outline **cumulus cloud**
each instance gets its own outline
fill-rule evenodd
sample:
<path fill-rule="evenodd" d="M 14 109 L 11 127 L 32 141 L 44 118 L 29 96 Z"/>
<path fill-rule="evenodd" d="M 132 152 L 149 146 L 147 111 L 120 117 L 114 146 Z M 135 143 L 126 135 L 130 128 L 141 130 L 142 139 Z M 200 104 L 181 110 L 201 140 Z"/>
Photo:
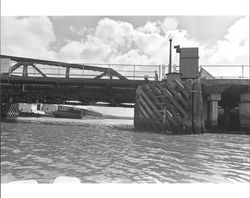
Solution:
<path fill-rule="evenodd" d="M 37 58 L 54 59 L 57 54 L 51 50 L 49 45 L 56 39 L 53 28 L 53 25 L 48 17 L 1 17 L 1 53 L 4 54 L 16 56 L 21 56 Z"/>
<path fill-rule="evenodd" d="M 69 42 L 60 49 L 60 55 L 61 59 L 63 59 L 67 61 L 68 60 L 78 60 L 80 59 L 80 55 L 84 47 L 81 42 L 76 41 L 73 41 Z"/>
<path fill-rule="evenodd" d="M 159 22 L 155 22 L 147 21 L 145 25 L 138 28 L 136 29 L 139 31 L 145 33 L 160 33 L 161 29 L 160 30 Z"/>
<path fill-rule="evenodd" d="M 74 62 L 108 62 L 108 58 L 111 53 L 111 46 L 107 44 L 95 36 L 89 35 L 85 41 L 71 41 L 69 42 L 61 48 L 58 55 L 60 58 L 62 60 Z"/>
<path fill-rule="evenodd" d="M 175 30 L 177 28 L 178 24 L 178 22 L 176 18 L 172 17 L 169 17 L 165 18 L 165 19 L 161 25 L 162 30 L 166 33 L 170 30 Z"/>
<path fill-rule="evenodd" d="M 80 42 L 71 41 L 62 47 L 59 54 L 61 58 L 66 57 L 70 58 L 71 57 L 77 58 L 77 60 L 83 60 L 80 62 L 110 62 L 109 58 L 112 57 L 112 59 L 117 56 L 127 53 L 131 48 L 133 40 L 133 34 L 134 28 L 130 23 L 119 21 L 112 20 L 107 18 L 104 18 L 99 21 L 93 33 L 88 35 L 86 39 Z M 73 46 L 75 50 L 71 50 Z M 71 54 L 67 54 L 68 51 Z"/>
<path fill-rule="evenodd" d="M 58 52 L 51 50 L 50 46 L 56 39 L 52 23 L 48 17 L 1 17 L 1 41 L 2 53 L 12 55 L 29 57 L 51 59 L 60 59 L 61 61 L 78 62 L 130 63 L 133 64 L 168 64 L 169 52 L 169 34 L 173 35 L 173 45 L 181 44 L 181 47 L 199 47 L 200 63 L 203 64 L 248 64 L 249 60 L 249 21 L 247 17 L 239 20 L 229 28 L 227 34 L 213 46 L 203 43 L 193 38 L 189 34 L 188 30 L 179 29 L 179 23 L 177 19 L 173 17 L 167 17 L 162 21 L 148 21 L 140 27 L 134 28 L 132 24 L 122 21 L 114 20 L 107 18 L 102 19 L 97 23 L 96 27 L 91 27 L 91 32 L 84 26 L 79 33 L 87 35 L 82 39 L 75 39 L 68 40 L 66 44 L 60 48 Z M 173 63 L 179 64 L 178 58 L 178 54 L 173 53 Z M 72 26 L 70 29 L 75 35 L 79 30 Z"/>
<path fill-rule="evenodd" d="M 249 21 L 248 16 L 237 21 L 229 28 L 227 33 L 224 37 L 223 39 L 218 41 L 213 53 L 208 61 L 211 63 L 221 64 L 225 64 L 225 62 L 229 62 L 233 64 L 249 64 Z"/>
<path fill-rule="evenodd" d="M 173 18 L 168 18 L 161 23 L 159 22 L 151 22 L 149 21 L 144 25 L 135 29 L 132 24 L 126 22 L 111 20 L 113 19 L 105 18 L 99 21 L 93 33 L 88 35 L 86 40 L 79 42 L 73 41 L 65 45 L 60 51 L 61 58 L 62 57 L 74 58 L 78 60 L 82 59 L 82 62 L 91 62 L 89 61 L 98 62 L 124 63 L 139 64 L 168 64 L 169 42 L 169 36 L 170 34 L 174 35 L 174 44 L 178 44 L 182 43 L 184 47 L 191 46 L 197 46 L 198 48 L 199 43 L 193 39 L 188 38 L 188 34 L 187 31 L 181 31 L 176 29 L 178 22 Z M 173 59 L 177 61 L 177 56 Z M 166 24 L 170 22 L 170 26 Z M 163 32 L 163 27 L 165 28 Z M 76 48 L 78 49 L 71 49 Z"/>
<path fill-rule="evenodd" d="M 108 62 L 108 59 L 112 51 L 112 46 L 111 46 L 107 43 L 104 42 L 98 38 L 94 36 L 89 36 L 87 40 L 83 43 L 84 45 L 84 47 L 80 55 L 83 60 L 89 62 L 91 61 L 96 62 L 94 61 L 101 62 Z"/>
<path fill-rule="evenodd" d="M 101 40 L 105 43 L 112 46 L 114 49 L 120 48 L 120 50 L 124 49 L 124 48 L 128 50 L 130 47 L 133 40 L 133 36 L 134 30 L 133 26 L 129 23 L 120 21 L 116 21 L 106 18 L 104 18 L 98 22 L 98 24 L 96 28 L 95 36 Z"/>
<path fill-rule="evenodd" d="M 131 49 L 133 50 L 131 50 L 124 54 L 116 56 L 111 56 L 109 60 L 112 62 L 117 63 L 131 64 L 135 64 L 135 59 L 137 64 L 149 64 L 150 62 L 149 58 L 147 58 L 149 57 L 143 54 L 140 54 L 139 50 Z"/>

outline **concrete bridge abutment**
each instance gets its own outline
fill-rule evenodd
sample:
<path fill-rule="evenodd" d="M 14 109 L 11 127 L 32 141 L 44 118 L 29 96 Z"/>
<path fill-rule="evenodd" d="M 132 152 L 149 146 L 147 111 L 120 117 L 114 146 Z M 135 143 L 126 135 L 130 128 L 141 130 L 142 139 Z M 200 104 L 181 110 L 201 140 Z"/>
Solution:
<path fill-rule="evenodd" d="M 250 93 L 243 93 L 245 94 L 241 94 L 240 97 L 239 109 L 240 125 L 241 129 L 246 130 L 244 131 L 250 132 Z"/>
<path fill-rule="evenodd" d="M 224 109 L 223 118 L 223 125 L 225 128 L 226 129 L 230 129 L 231 125 L 230 120 L 231 122 L 231 109 L 232 109 L 230 105 L 229 104 L 225 104 L 223 108 Z"/>
<path fill-rule="evenodd" d="M 214 129 L 218 128 L 218 103 L 221 99 L 221 94 L 212 94 L 208 96 L 208 117 L 207 115 L 208 120 L 207 122 L 209 130 L 210 129 Z"/>

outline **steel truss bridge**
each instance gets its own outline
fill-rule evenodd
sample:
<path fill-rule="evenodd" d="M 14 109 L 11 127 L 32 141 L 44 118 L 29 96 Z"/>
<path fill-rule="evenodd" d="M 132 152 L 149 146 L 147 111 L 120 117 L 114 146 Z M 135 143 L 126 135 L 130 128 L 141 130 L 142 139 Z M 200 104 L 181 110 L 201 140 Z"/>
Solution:
<path fill-rule="evenodd" d="M 138 85 L 159 80 L 162 78 L 162 65 L 137 65 L 115 64 L 76 64 L 61 62 L 26 58 L 1 55 L 1 60 L 4 59 L 9 60 L 11 65 L 7 71 L 1 73 L 1 102 L 26 103 L 40 103 L 69 104 L 73 101 L 77 101 L 82 104 L 93 104 L 97 102 L 106 102 L 116 106 L 122 103 L 133 103 L 135 99 L 135 91 Z"/>
<path fill-rule="evenodd" d="M 135 103 L 135 91 L 138 85 L 162 80 L 165 76 L 165 71 L 167 66 L 161 65 L 146 65 L 112 64 L 96 64 L 92 63 L 78 64 L 44 60 L 10 56 L 0 55 L 1 61 L 1 103 L 42 103 L 65 104 L 75 104 L 75 100 L 80 104 L 94 104 L 97 102 L 106 102 L 115 106 L 125 103 Z M 227 71 L 232 71 L 234 76 L 227 75 L 226 78 L 235 79 L 249 79 L 249 65 L 204 65 L 199 67 L 205 69 L 218 79 L 223 77 L 213 75 L 216 74 L 223 74 Z M 8 60 L 6 69 L 1 60 Z M 174 71 L 178 72 L 179 67 L 173 67 Z"/>

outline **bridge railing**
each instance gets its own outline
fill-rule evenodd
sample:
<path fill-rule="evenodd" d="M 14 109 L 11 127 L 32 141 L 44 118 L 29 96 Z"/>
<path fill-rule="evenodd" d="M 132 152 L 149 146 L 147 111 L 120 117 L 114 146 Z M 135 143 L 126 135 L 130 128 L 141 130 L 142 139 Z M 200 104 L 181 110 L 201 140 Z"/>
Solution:
<path fill-rule="evenodd" d="M 158 65 L 134 64 L 109 64 L 89 63 L 83 63 L 85 64 L 93 66 L 101 67 L 105 67 L 109 69 L 112 69 L 124 76 L 128 79 L 131 80 L 143 80 L 146 78 L 148 78 L 150 80 L 161 80 L 162 78 L 162 74 L 163 68 L 162 70 L 163 65 Z"/>
<path fill-rule="evenodd" d="M 113 69 L 130 80 L 143 80 L 146 76 L 150 80 L 157 80 L 155 79 L 161 80 L 164 78 L 164 74 L 168 67 L 163 65 L 139 65 L 117 64 L 88 64 L 88 65 L 108 68 Z M 248 79 L 250 74 L 249 65 L 200 65 L 199 69 L 203 68 L 213 76 L 216 78 L 241 79 Z M 57 67 L 45 66 L 43 65 L 38 67 L 46 76 L 51 77 L 61 78 L 65 78 L 66 74 L 66 69 L 61 67 Z M 69 78 L 92 78 L 96 77 L 99 73 L 92 71 L 84 70 L 84 65 L 82 70 L 76 69 L 71 69 Z M 34 69 L 29 67 L 28 72 L 28 77 L 37 77 L 42 76 Z M 11 75 L 15 75 L 22 76 L 23 72 L 22 68 L 13 71 Z M 174 72 L 179 72 L 179 66 L 174 66 Z M 109 79 L 109 73 L 103 77 Z"/>
<path fill-rule="evenodd" d="M 201 71 L 201 69 L 204 69 L 215 78 L 218 79 L 249 79 L 250 77 L 250 66 L 248 65 L 200 65 L 199 67 L 199 71 Z M 175 72 L 179 72 L 180 68 L 180 67 L 175 65 L 173 68 L 174 73 Z M 166 65 L 166 72 L 168 68 Z"/>
<path fill-rule="evenodd" d="M 88 63 L 74 64 L 59 62 L 42 60 L 22 58 L 18 57 L 5 56 L 1 55 L 1 70 L 6 69 L 5 73 L 8 73 L 10 77 L 13 75 L 35 77 L 39 77 L 43 76 L 59 78 L 84 78 L 121 79 L 125 79 L 120 77 L 125 77 L 130 80 L 143 80 L 146 78 L 150 80 L 160 80 L 164 79 L 166 74 L 168 70 L 168 66 L 162 64 L 158 65 L 128 64 L 112 64 Z M 250 77 L 249 65 L 200 65 L 199 69 L 203 68 L 209 73 L 216 78 L 223 78 L 246 79 Z M 171 70 L 174 72 L 179 72 L 179 66 L 173 65 Z M 6 64 L 2 64 L 2 59 L 8 60 Z M 105 68 L 103 69 L 97 69 L 99 68 Z"/>
<path fill-rule="evenodd" d="M 248 79 L 250 78 L 250 74 L 249 65 L 200 65 L 200 68 L 203 68 L 213 76 L 218 79 L 218 78 L 225 79 L 225 78 L 230 79 Z"/>

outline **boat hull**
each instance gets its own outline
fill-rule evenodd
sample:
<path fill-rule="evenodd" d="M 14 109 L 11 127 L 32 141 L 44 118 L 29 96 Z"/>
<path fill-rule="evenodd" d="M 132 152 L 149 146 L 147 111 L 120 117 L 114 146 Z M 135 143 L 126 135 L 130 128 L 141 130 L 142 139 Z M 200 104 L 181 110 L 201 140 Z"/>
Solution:
<path fill-rule="evenodd" d="M 74 112 L 60 111 L 56 111 L 52 113 L 55 115 L 54 116 L 58 118 L 69 118 L 76 119 L 80 119 L 82 118 L 81 113 L 82 112 Z"/>

